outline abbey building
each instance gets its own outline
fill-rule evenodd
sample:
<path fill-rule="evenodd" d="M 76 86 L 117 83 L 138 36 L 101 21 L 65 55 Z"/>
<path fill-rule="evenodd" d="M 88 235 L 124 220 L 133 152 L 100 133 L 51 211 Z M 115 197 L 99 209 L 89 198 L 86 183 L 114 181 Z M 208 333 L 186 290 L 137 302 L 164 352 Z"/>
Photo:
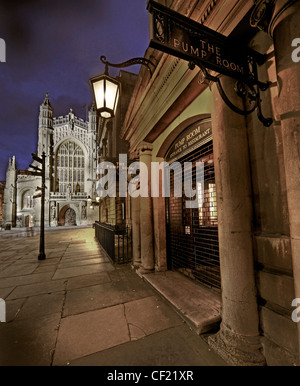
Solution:
<path fill-rule="evenodd" d="M 97 162 L 98 158 L 96 138 L 97 128 L 97 115 L 93 105 L 89 111 L 87 121 L 77 117 L 72 109 L 66 116 L 53 117 L 54 110 L 47 94 L 40 107 L 38 133 L 38 145 L 36 154 L 40 156 L 44 151 L 46 155 L 45 175 L 46 179 L 45 226 L 84 225 L 93 223 L 98 217 L 98 212 L 91 203 L 95 200 L 95 185 Z M 39 226 L 41 198 L 35 196 L 41 184 L 41 177 L 32 175 L 21 175 L 18 171 L 16 158 L 12 157 L 9 161 L 6 176 L 6 182 L 4 194 L 3 215 L 3 222 L 2 226 L 8 228 L 15 227 Z M 28 170 L 35 170 L 29 167 Z"/>

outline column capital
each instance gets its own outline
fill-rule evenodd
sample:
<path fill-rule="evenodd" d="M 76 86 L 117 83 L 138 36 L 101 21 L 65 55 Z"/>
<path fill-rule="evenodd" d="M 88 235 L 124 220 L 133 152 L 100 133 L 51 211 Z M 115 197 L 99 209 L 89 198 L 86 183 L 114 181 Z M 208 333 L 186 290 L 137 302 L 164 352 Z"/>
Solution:
<path fill-rule="evenodd" d="M 152 154 L 151 153 L 153 149 L 153 145 L 151 143 L 145 142 L 144 141 L 142 142 L 137 146 L 137 150 L 139 153 L 139 155 L 144 154 L 147 152 L 148 154 Z"/>
<path fill-rule="evenodd" d="M 257 0 L 251 15 L 250 18 L 250 25 L 268 33 L 273 39 L 273 34 L 274 30 L 280 21 L 287 16 L 286 11 L 292 7 L 298 0 Z"/>
<path fill-rule="evenodd" d="M 273 38 L 273 34 L 275 29 L 280 22 L 284 19 L 291 13 L 293 12 L 293 8 L 292 6 L 298 1 L 296 0 L 276 0 L 275 4 L 275 8 L 274 8 L 272 17 L 269 24 L 268 31 L 269 35 Z"/>
<path fill-rule="evenodd" d="M 265 32 L 267 32 L 274 10 L 276 0 L 256 0 L 254 8 L 250 17 L 250 25 L 255 28 L 257 28 Z"/>

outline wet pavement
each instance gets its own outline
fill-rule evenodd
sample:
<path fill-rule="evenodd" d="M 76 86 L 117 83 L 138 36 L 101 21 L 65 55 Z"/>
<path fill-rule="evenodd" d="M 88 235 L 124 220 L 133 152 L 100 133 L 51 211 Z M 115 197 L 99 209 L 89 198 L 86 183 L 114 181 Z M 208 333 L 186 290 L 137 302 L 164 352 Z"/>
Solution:
<path fill-rule="evenodd" d="M 130 265 L 114 265 L 94 237 L 94 229 L 77 227 L 69 229 L 50 229 L 46 231 L 46 260 L 40 262 L 37 257 L 39 252 L 39 234 L 28 237 L 25 232 L 13 233 L 15 231 L 0 232 L 0 297 L 6 301 L 6 323 L 0 323 L 0 366 L 19 366 L 223 366 L 227 365 L 207 344 L 205 338 L 196 334 L 177 313 L 147 282 L 133 271 Z"/>

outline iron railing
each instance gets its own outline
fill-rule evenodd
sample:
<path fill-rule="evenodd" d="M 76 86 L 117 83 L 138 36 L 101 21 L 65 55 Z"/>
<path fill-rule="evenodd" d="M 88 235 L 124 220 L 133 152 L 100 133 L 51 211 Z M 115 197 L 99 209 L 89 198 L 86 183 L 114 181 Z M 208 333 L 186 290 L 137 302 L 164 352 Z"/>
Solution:
<path fill-rule="evenodd" d="M 120 227 L 107 224 L 96 221 L 95 224 L 95 235 L 97 239 L 102 246 L 110 257 L 114 263 L 120 264 L 129 263 L 132 259 L 132 255 L 131 234 L 130 230 L 128 226 L 124 226 Z"/>

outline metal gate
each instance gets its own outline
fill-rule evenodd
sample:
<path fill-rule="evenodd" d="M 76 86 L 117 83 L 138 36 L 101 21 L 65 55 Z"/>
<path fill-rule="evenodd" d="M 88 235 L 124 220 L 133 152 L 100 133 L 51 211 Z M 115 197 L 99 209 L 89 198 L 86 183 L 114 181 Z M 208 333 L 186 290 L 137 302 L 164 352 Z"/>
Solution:
<path fill-rule="evenodd" d="M 184 162 L 193 162 L 192 175 L 193 189 L 196 189 L 196 162 L 200 161 L 204 162 L 204 178 L 203 205 L 192 209 L 186 208 L 186 199 L 183 191 L 182 197 L 174 197 L 174 178 L 178 172 L 183 176 L 180 168 L 171 173 L 170 180 L 171 192 L 170 197 L 166 199 L 167 246 L 168 260 L 168 268 L 181 271 L 186 275 L 208 286 L 218 290 L 220 289 L 220 275 L 219 252 L 217 218 L 216 195 L 212 140 L 178 160 L 182 166 Z"/>

